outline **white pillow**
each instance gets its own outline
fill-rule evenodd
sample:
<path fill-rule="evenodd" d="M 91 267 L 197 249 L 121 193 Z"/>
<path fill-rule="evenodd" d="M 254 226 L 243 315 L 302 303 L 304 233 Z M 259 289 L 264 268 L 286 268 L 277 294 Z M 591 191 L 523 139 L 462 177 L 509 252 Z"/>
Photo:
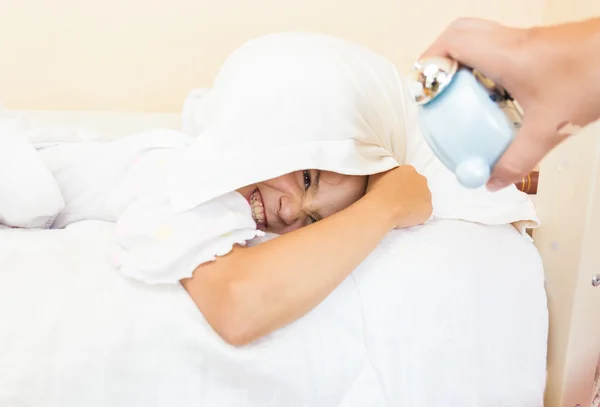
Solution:
<path fill-rule="evenodd" d="M 0 223 L 11 227 L 40 228 L 48 227 L 64 206 L 64 200 L 52 173 L 48 170 L 28 138 L 31 128 L 27 120 L 0 112 Z"/>
<path fill-rule="evenodd" d="M 412 164 L 428 179 L 433 198 L 434 218 L 463 220 L 488 224 L 518 223 L 536 227 L 538 221 L 533 204 L 526 195 L 512 187 L 497 193 L 491 193 L 484 189 L 472 190 L 462 187 L 451 172 L 442 165 L 426 144 L 419 129 L 416 107 L 410 101 L 401 76 L 390 61 L 356 44 L 326 35 L 299 33 L 283 33 L 260 37 L 243 45 L 230 56 L 222 67 L 210 91 L 202 95 L 201 103 L 187 106 L 186 117 L 201 118 L 202 133 L 174 169 L 170 179 L 172 206 L 177 211 L 184 211 L 237 188 L 294 171 L 311 168 L 347 174 L 366 175 L 388 170 L 400 164 Z"/>

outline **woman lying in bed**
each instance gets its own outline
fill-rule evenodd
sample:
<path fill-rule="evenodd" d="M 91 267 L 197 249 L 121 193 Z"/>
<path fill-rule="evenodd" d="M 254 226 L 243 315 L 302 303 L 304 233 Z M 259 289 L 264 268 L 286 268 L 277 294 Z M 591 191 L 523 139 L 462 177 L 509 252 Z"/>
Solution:
<path fill-rule="evenodd" d="M 227 342 L 237 345 L 249 343 L 297 319 L 315 307 L 359 265 L 391 229 L 415 226 L 427 221 L 433 210 L 426 179 L 410 166 L 400 165 L 390 152 L 403 156 L 402 90 L 393 66 L 386 60 L 354 44 L 319 35 L 285 34 L 260 38 L 235 51 L 222 68 L 198 115 L 205 117 L 202 134 L 197 137 L 169 130 L 155 130 L 110 142 L 72 143 L 37 147 L 39 156 L 51 173 L 64 203 L 59 212 L 41 223 L 56 228 L 89 219 L 117 222 L 114 248 L 109 257 L 122 274 L 148 284 L 177 284 L 181 282 L 214 330 Z M 281 236 L 258 245 L 246 244 L 270 232 Z M 396 135 L 398 145 L 385 145 L 380 139 Z"/>
<path fill-rule="evenodd" d="M 205 100 L 200 116 L 206 117 L 202 132 L 183 153 L 172 156 L 165 196 L 160 188 L 130 206 L 118 220 L 115 260 L 121 273 L 148 283 L 181 282 L 214 330 L 230 344 L 245 345 L 303 316 L 322 301 L 362 262 L 390 230 L 423 224 L 432 214 L 432 202 L 426 179 L 410 166 L 400 165 L 390 151 L 402 159 L 404 133 L 402 88 L 392 63 L 356 45 L 325 36 L 302 34 L 280 34 L 260 38 L 242 46 L 225 63 Z M 244 246 L 265 231 L 281 235 L 259 245 Z M 395 138 L 397 143 L 385 146 L 385 138 Z"/>
<path fill-rule="evenodd" d="M 410 166 L 401 166 L 382 174 L 369 177 L 348 176 L 322 171 L 299 171 L 265 182 L 243 188 L 239 191 L 250 205 L 252 218 L 260 229 L 285 234 L 277 238 L 249 248 L 237 246 L 227 255 L 197 267 L 191 278 L 182 280 L 184 286 L 214 329 L 229 343 L 239 345 L 248 343 L 301 317 L 319 303 L 341 283 L 394 227 L 411 227 L 425 222 L 432 212 L 431 199 L 426 180 Z M 367 193 L 361 198 L 366 187 Z"/>
<path fill-rule="evenodd" d="M 110 143 L 61 145 L 41 150 L 40 154 L 52 169 L 65 199 L 65 207 L 56 217 L 53 227 L 64 227 L 81 220 L 97 219 L 117 222 L 115 250 L 111 254 L 113 263 L 126 276 L 151 284 L 172 284 L 181 282 L 214 330 L 226 341 L 235 345 L 247 344 L 301 317 L 317 305 L 340 284 L 393 228 L 411 227 L 426 222 L 432 211 L 431 198 L 426 179 L 411 166 L 402 166 L 370 176 L 350 175 L 311 169 L 295 171 L 226 192 L 183 211 L 173 210 L 167 188 L 169 171 L 182 157 L 185 150 L 176 145 L 179 134 L 168 131 L 154 131 Z M 250 247 L 245 244 L 266 232 L 281 236 Z M 231 173 L 237 178 L 244 170 L 239 166 Z M 196 188 L 204 188 L 200 180 Z M 151 139 L 149 146 L 140 146 Z M 269 157 L 263 159 L 268 166 Z"/>
<path fill-rule="evenodd" d="M 229 343 L 243 346 L 297 319 L 319 304 L 362 262 L 389 231 L 423 224 L 432 214 L 432 198 L 427 180 L 406 162 L 419 161 L 433 176 L 437 218 L 498 224 L 529 220 L 531 205 L 509 191 L 503 203 L 480 193 L 452 187 L 453 175 L 434 163 L 432 153 L 425 147 L 395 68 L 389 61 L 357 45 L 327 36 L 306 34 L 282 34 L 263 37 L 245 44 L 230 56 L 193 116 L 200 134 L 185 134 L 169 130 L 154 130 L 115 141 L 37 146 L 38 154 L 58 192 L 59 210 L 24 223 L 61 228 L 78 221 L 92 219 L 116 222 L 114 246 L 109 255 L 119 273 L 147 284 L 182 284 L 215 331 Z M 265 231 L 281 235 L 256 246 Z"/>

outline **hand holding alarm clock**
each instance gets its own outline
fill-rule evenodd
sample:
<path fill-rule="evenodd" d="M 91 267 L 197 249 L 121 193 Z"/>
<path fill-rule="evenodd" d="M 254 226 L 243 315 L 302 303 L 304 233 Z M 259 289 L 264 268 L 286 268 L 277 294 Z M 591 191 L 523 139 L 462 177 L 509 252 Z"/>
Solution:
<path fill-rule="evenodd" d="M 487 184 L 488 189 L 497 190 L 522 179 L 548 152 L 565 139 L 600 117 L 600 18 L 546 27 L 513 28 L 482 19 L 460 19 L 453 22 L 423 54 L 414 67 L 410 85 L 413 101 L 419 105 L 419 118 L 425 138 L 441 161 L 453 172 L 464 186 L 474 188 Z"/>

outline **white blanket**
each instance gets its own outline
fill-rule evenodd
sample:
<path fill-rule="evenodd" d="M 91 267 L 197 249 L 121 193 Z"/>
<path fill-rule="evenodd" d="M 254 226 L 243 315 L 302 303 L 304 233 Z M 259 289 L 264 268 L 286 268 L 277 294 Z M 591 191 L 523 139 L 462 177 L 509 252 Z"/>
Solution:
<path fill-rule="evenodd" d="M 222 407 L 443 406 L 480 407 L 503 406 L 542 406 L 545 371 L 547 314 L 541 262 L 535 248 L 510 226 L 486 226 L 457 221 L 436 221 L 421 227 L 393 232 L 365 262 L 315 310 L 297 322 L 246 348 L 233 348 L 216 336 L 181 286 L 151 286 L 126 279 L 111 268 L 105 252 L 111 241 L 112 223 L 86 221 L 73 224 L 65 230 L 0 230 L 0 407 L 91 407 L 206 406 Z"/>

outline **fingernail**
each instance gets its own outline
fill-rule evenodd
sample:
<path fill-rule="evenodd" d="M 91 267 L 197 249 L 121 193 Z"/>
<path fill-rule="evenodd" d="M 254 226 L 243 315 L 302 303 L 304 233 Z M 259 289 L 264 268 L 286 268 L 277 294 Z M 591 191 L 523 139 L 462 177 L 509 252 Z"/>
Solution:
<path fill-rule="evenodd" d="M 499 190 L 502 189 L 507 186 L 504 182 L 498 179 L 491 179 L 487 184 L 486 186 L 489 191 L 494 192 Z"/>

